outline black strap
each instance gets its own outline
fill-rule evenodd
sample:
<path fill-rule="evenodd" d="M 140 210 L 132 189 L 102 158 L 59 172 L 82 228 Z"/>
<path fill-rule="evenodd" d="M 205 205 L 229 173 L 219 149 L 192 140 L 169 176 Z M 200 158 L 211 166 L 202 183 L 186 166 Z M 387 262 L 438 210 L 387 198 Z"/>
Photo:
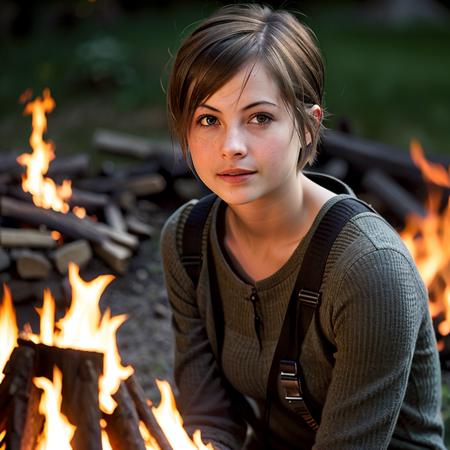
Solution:
<path fill-rule="evenodd" d="M 321 220 L 307 248 L 286 312 L 278 343 L 273 358 L 267 385 L 265 419 L 268 430 L 270 426 L 270 411 L 271 403 L 278 397 L 278 379 L 284 391 L 284 399 L 294 411 L 298 413 L 313 430 L 317 430 L 320 417 L 320 413 L 316 412 L 315 419 L 304 399 L 307 392 L 299 359 L 302 344 L 316 310 L 320 303 L 321 294 L 320 289 L 328 255 L 337 236 L 350 218 L 362 212 L 373 211 L 368 205 L 358 199 L 347 197 L 336 202 L 327 212 Z"/>
<path fill-rule="evenodd" d="M 284 398 L 292 410 L 299 414 L 313 430 L 317 430 L 321 415 L 318 411 L 313 415 L 304 399 L 308 396 L 299 360 L 302 344 L 316 310 L 320 303 L 320 288 L 329 252 L 337 236 L 350 218 L 362 212 L 373 211 L 368 205 L 356 198 L 347 197 L 335 203 L 326 213 L 319 224 L 307 248 L 286 312 L 280 336 L 273 358 L 268 380 L 265 412 L 266 430 L 270 429 L 270 405 L 278 397 L 278 378 L 284 391 Z M 203 230 L 209 213 L 216 198 L 215 194 L 210 194 L 195 204 L 186 221 L 183 232 L 181 261 L 196 289 L 203 260 L 202 253 L 202 242 Z M 216 332 L 217 352 L 219 367 L 223 342 L 223 313 L 220 302 L 216 301 L 212 305 Z M 213 263 L 210 268 L 210 286 L 212 297 L 218 299 L 218 285 Z M 208 245 L 207 259 L 211 262 L 212 256 Z"/>
<path fill-rule="evenodd" d="M 181 262 L 192 281 L 195 289 L 197 287 L 203 259 L 202 254 L 202 242 L 203 232 L 208 215 L 217 196 L 214 194 L 209 194 L 197 202 L 192 208 L 186 220 L 183 231 L 182 248 Z"/>

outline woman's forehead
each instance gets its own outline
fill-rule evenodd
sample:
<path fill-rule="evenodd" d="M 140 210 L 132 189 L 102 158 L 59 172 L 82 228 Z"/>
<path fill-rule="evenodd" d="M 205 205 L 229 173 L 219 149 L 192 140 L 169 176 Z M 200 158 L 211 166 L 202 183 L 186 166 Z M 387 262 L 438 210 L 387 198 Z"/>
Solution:
<path fill-rule="evenodd" d="M 256 63 L 249 63 L 240 68 L 236 73 L 214 92 L 201 102 L 199 106 L 206 103 L 218 109 L 228 107 L 241 107 L 244 105 L 248 105 L 259 102 L 265 102 L 279 105 L 281 101 L 281 94 L 277 82 L 267 68 L 262 64 L 258 62 Z"/>

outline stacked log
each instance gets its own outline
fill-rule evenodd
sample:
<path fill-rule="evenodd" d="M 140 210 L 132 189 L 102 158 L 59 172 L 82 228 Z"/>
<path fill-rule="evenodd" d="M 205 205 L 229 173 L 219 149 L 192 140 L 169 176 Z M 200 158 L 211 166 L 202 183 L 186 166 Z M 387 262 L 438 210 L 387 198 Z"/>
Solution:
<path fill-rule="evenodd" d="M 144 439 L 138 427 L 144 426 L 157 443 L 161 450 L 173 450 L 146 401 L 142 388 L 134 375 L 120 385 L 119 390 L 112 396 L 118 404 L 112 414 L 102 413 L 99 407 L 99 378 L 103 370 L 103 355 L 95 352 L 57 348 L 31 342 L 20 338 L 4 370 L 5 377 L 0 385 L 0 435 L 6 430 L 4 441 L 6 450 L 34 450 L 43 426 L 44 418 L 39 412 L 39 403 L 42 392 L 33 383 L 33 377 L 45 377 L 52 381 L 53 367 L 57 366 L 62 374 L 62 398 L 61 411 L 76 429 L 70 445 L 75 450 L 102 450 L 101 419 L 106 422 L 105 430 L 113 450 L 145 449 Z"/>

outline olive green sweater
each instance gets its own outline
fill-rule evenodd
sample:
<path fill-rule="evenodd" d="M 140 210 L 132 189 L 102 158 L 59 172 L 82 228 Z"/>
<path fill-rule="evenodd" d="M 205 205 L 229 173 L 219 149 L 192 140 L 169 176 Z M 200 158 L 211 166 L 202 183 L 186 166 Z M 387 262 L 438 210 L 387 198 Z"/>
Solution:
<path fill-rule="evenodd" d="M 442 439 L 443 427 L 440 412 L 440 368 L 428 306 L 427 292 L 411 258 L 396 232 L 380 216 L 367 212 L 356 216 L 347 223 L 335 241 L 327 262 L 321 289 L 322 297 L 318 317 L 312 323 L 305 338 L 300 359 L 311 400 L 322 408 L 321 426 L 315 436 L 301 418 L 279 404 L 272 406 L 270 428 L 274 439 L 270 446 L 275 449 L 359 449 L 445 449 Z M 320 220 L 328 209 L 341 195 L 331 199 L 323 206 L 309 231 L 285 265 L 270 277 L 252 284 L 242 279 L 233 269 L 221 246 L 217 231 L 218 211 L 225 205 L 217 201 L 213 207 L 203 234 L 203 251 L 210 245 L 224 310 L 224 340 L 221 373 L 214 358 L 217 353 L 211 304 L 209 285 L 208 264 L 203 264 L 197 292 L 180 262 L 183 225 L 192 206 L 192 201 L 178 209 L 168 220 L 162 232 L 161 250 L 168 297 L 172 308 L 175 340 L 175 381 L 179 390 L 178 404 L 188 430 L 201 429 L 204 438 L 213 442 L 216 448 L 242 449 L 246 427 L 226 391 L 223 376 L 238 390 L 263 408 L 269 370 L 286 309 L 306 248 Z M 260 315 L 259 342 L 255 326 L 255 314 Z M 255 305 L 249 300 L 252 293 L 257 295 Z"/>

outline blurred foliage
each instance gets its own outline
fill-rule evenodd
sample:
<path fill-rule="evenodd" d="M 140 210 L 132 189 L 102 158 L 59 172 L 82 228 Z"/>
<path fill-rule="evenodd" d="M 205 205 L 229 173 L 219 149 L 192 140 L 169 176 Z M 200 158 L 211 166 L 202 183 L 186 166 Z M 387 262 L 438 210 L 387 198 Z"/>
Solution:
<path fill-rule="evenodd" d="M 65 5 L 76 6 L 77 21 L 66 12 L 56 25 L 50 13 L 33 27 L 31 34 L 20 39 L 4 36 L 0 51 L 3 69 L 0 74 L 0 150 L 25 146 L 30 128 L 30 120 L 21 116 L 22 106 L 16 101 L 25 89 L 30 88 L 39 96 L 45 86 L 50 88 L 58 106 L 49 117 L 49 137 L 55 141 L 58 151 L 69 153 L 87 150 L 94 130 L 100 126 L 147 136 L 167 136 L 163 89 L 166 65 L 189 25 L 209 14 L 217 5 L 213 2 L 166 2 L 157 2 L 158 8 L 142 7 L 146 2 L 131 2 L 136 8 L 130 12 L 121 9 L 127 2 L 105 2 L 118 8 L 100 8 L 100 2 L 72 0 Z M 412 136 L 418 138 L 429 152 L 450 152 L 448 126 L 450 122 L 450 28 L 446 25 L 431 25 L 387 26 L 355 20 L 340 7 L 340 16 L 333 15 L 330 8 L 317 9 L 304 19 L 316 33 L 326 61 L 326 105 L 330 115 L 327 125 L 331 127 L 345 126 L 357 135 L 387 143 L 406 149 Z M 49 11 L 62 3 L 47 1 Z M 289 2 L 289 8 L 297 2 Z"/>

